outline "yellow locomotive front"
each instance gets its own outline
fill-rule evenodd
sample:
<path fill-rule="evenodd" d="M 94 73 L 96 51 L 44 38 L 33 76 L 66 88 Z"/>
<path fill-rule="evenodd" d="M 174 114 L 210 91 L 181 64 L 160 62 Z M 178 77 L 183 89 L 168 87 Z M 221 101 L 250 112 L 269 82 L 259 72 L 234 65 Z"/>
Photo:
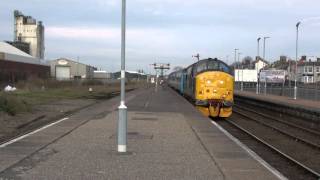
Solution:
<path fill-rule="evenodd" d="M 231 116 L 232 112 L 233 99 L 234 81 L 234 77 L 233 77 L 229 67 L 224 64 L 220 63 L 215 65 L 219 67 L 211 68 L 214 70 L 210 70 L 210 63 L 208 66 L 208 70 L 203 72 L 196 75 L 195 80 L 195 101 L 198 109 L 209 116 L 214 117 L 223 117 L 223 118 Z M 225 68 L 218 68 L 221 66 L 225 66 Z M 219 62 L 214 62 L 217 63 Z"/>

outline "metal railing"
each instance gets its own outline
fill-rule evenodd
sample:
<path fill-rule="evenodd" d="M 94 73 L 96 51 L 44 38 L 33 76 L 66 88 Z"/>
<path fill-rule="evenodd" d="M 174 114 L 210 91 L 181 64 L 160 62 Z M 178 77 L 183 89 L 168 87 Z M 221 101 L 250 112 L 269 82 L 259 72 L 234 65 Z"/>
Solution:
<path fill-rule="evenodd" d="M 266 89 L 264 83 L 259 84 L 259 94 L 268 94 L 280 96 L 291 97 L 293 98 L 294 94 L 294 84 L 290 84 L 286 82 L 285 84 L 279 84 L 267 83 Z M 316 101 L 320 101 L 320 83 L 308 84 L 298 83 L 297 88 L 297 99 L 303 99 Z M 244 82 L 243 85 L 243 91 L 247 91 L 256 93 L 257 89 L 256 87 L 256 83 L 248 82 Z M 241 82 L 236 82 L 235 85 L 235 90 L 240 91 L 241 91 Z"/>

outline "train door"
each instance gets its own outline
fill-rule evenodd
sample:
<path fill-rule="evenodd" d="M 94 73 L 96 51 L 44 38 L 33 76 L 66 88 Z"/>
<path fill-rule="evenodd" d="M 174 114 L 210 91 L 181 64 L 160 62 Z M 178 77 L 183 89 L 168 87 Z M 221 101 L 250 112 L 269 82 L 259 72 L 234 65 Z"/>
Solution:
<path fill-rule="evenodd" d="M 184 74 L 182 70 L 180 81 L 180 85 L 179 90 L 180 88 L 180 93 L 183 94 L 184 80 L 185 76 L 184 78 Z"/>

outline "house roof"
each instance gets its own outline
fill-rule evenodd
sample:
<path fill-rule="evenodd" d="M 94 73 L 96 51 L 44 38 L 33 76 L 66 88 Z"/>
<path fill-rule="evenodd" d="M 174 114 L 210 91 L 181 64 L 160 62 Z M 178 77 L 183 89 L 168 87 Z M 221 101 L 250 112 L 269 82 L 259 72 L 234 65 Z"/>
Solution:
<path fill-rule="evenodd" d="M 255 61 L 252 62 L 254 63 L 258 63 L 256 62 L 261 61 L 267 64 L 269 64 L 269 62 L 260 57 L 257 57 Z"/>
<path fill-rule="evenodd" d="M 316 62 L 313 61 L 309 62 L 311 61 L 307 61 L 301 62 L 301 60 L 298 64 L 298 66 L 320 66 L 320 61 L 316 61 Z"/>

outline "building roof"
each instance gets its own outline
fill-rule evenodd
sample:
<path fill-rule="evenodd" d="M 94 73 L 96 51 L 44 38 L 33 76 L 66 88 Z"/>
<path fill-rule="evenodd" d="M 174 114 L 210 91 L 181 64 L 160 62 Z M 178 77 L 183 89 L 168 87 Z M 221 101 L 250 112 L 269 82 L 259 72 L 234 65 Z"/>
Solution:
<path fill-rule="evenodd" d="M 44 62 L 41 61 L 41 60 L 30 55 L 9 44 L 4 42 L 0 42 L 0 55 L 1 59 L 0 60 L 10 61 L 24 63 L 30 64 L 34 64 L 48 66 L 48 64 Z"/>
<path fill-rule="evenodd" d="M 51 61 L 55 61 L 64 60 L 69 61 L 75 63 L 79 63 L 77 64 L 82 65 L 94 68 L 96 67 L 90 65 L 79 62 L 75 60 L 73 60 L 66 58 L 60 57 L 62 58 L 59 58 Z"/>
<path fill-rule="evenodd" d="M 254 63 L 258 63 L 260 61 L 264 62 L 265 64 L 269 64 L 269 62 L 265 60 L 259 56 L 255 58 L 257 59 L 256 60 L 252 62 Z"/>
<path fill-rule="evenodd" d="M 21 56 L 32 58 L 33 58 L 32 56 L 28 54 L 13 46 L 5 42 L 0 42 L 0 52 L 3 53 L 11 54 Z"/>
<path fill-rule="evenodd" d="M 298 66 L 320 66 L 320 61 L 302 61 L 304 62 L 300 61 L 298 64 Z"/>

